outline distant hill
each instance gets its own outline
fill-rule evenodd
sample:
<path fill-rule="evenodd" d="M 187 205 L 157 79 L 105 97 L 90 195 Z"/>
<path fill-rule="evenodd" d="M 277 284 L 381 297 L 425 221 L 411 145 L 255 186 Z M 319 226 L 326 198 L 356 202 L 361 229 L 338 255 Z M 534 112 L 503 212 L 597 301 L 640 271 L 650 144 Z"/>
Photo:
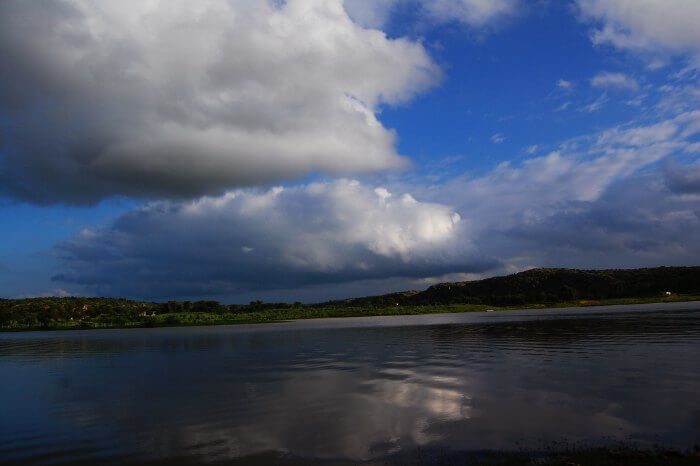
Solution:
<path fill-rule="evenodd" d="M 146 302 L 116 298 L 52 297 L 17 299 L 0 299 L 0 330 L 60 329 L 75 328 L 109 328 L 170 325 L 209 325 L 225 323 L 264 322 L 317 317 L 345 317 L 353 315 L 390 315 L 433 312 L 452 305 L 473 306 L 483 311 L 484 307 L 542 305 L 582 301 L 626 298 L 664 301 L 687 297 L 696 300 L 700 295 L 700 267 L 661 267 L 652 269 L 615 270 L 534 269 L 512 275 L 475 281 L 436 284 L 423 291 L 409 291 L 369 297 L 348 299 L 310 305 L 254 301 L 244 305 L 231 304 L 227 305 L 214 301 L 188 301 Z M 678 297 L 666 296 L 667 291 Z"/>
<path fill-rule="evenodd" d="M 657 268 L 593 270 L 553 268 L 538 268 L 510 275 L 472 281 L 436 284 L 423 291 L 409 291 L 383 295 L 332 301 L 319 304 L 319 306 L 377 307 L 405 305 L 485 304 L 499 306 L 595 299 L 608 299 L 661 296 L 668 292 L 675 294 L 692 294 L 700 292 L 700 267 L 659 267 Z"/>

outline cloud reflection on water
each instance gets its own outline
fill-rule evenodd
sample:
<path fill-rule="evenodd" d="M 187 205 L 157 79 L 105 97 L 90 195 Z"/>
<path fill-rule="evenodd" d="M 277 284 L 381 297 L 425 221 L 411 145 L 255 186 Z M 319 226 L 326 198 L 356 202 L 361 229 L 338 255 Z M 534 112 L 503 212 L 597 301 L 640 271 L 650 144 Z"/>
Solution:
<path fill-rule="evenodd" d="M 366 460 L 427 447 L 451 450 L 517 449 L 523 446 L 537 447 L 552 441 L 590 442 L 631 439 L 645 445 L 658 442 L 686 446 L 699 441 L 692 427 L 700 412 L 700 377 L 695 356 L 700 345 L 700 320 L 695 312 L 624 314 L 564 320 L 517 321 L 487 324 L 400 327 L 272 330 L 251 332 L 205 328 L 143 331 L 66 333 L 58 337 L 30 335 L 0 340 L 0 369 L 21 368 L 15 373 L 44 386 L 45 397 L 29 397 L 17 385 L 0 387 L 0 395 L 12 405 L 34 407 L 20 424 L 0 446 L 0 459 L 25 429 L 39 435 L 39 445 L 26 454 L 61 451 L 60 442 L 99 445 L 95 454 L 106 449 L 133 454 L 135 459 L 193 457 L 208 461 L 244 457 L 268 451 L 281 451 L 308 458 Z"/>

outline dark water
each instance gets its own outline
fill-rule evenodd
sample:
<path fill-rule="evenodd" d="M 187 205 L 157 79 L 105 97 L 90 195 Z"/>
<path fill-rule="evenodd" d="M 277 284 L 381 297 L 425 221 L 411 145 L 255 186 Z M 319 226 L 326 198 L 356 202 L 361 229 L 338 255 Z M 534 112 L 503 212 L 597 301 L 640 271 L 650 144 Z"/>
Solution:
<path fill-rule="evenodd" d="M 616 309 L 501 313 L 323 321 L 251 326 L 0 334 L 0 464 L 83 463 L 88 464 L 190 461 L 208 463 L 239 458 L 242 463 L 277 458 L 371 460 L 420 451 L 460 451 L 537 449 L 558 442 L 604 444 L 622 440 L 642 446 L 657 444 L 684 449 L 700 442 L 700 307 L 687 304 Z"/>

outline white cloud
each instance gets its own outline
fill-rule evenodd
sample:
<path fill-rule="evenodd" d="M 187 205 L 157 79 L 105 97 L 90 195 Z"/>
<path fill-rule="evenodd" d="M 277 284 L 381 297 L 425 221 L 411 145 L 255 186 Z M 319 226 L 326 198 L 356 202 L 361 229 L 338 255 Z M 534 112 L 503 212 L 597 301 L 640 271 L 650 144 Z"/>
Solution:
<path fill-rule="evenodd" d="M 417 193 L 423 197 L 437 201 L 441 199 L 465 199 L 464 204 L 455 207 L 472 229 L 483 228 L 485 232 L 497 228 L 511 228 L 519 223 L 550 215 L 558 210 L 557 206 L 564 203 L 591 202 L 597 200 L 615 180 L 630 176 L 640 170 L 690 146 L 696 134 L 700 131 L 696 126 L 700 121 L 700 112 L 688 112 L 655 124 L 643 126 L 623 126 L 610 128 L 595 134 L 566 141 L 557 150 L 545 155 L 528 159 L 518 166 L 505 162 L 486 175 L 478 178 L 458 177 L 435 190 Z"/>
<path fill-rule="evenodd" d="M 440 23 L 455 21 L 471 27 L 478 28 L 487 26 L 502 19 L 516 14 L 520 6 L 520 0 L 380 0 L 345 0 L 345 8 L 353 19 L 368 27 L 378 27 L 386 23 L 392 12 L 396 7 L 402 4 L 418 5 L 429 20 Z"/>
<path fill-rule="evenodd" d="M 560 106 L 555 109 L 555 112 L 559 112 L 567 110 L 572 104 L 572 102 L 570 101 L 564 101 Z"/>
<path fill-rule="evenodd" d="M 535 144 L 533 145 L 531 145 L 526 148 L 525 151 L 528 155 L 532 155 L 536 153 L 538 151 L 539 147 L 539 145 Z"/>
<path fill-rule="evenodd" d="M 557 86 L 558 87 L 562 89 L 569 90 L 573 88 L 573 83 L 570 81 L 563 79 L 559 79 L 556 84 Z"/>
<path fill-rule="evenodd" d="M 695 85 L 687 85 L 684 84 L 676 86 L 661 86 L 656 94 L 660 96 L 659 100 L 655 103 L 654 107 L 655 112 L 662 114 L 671 113 L 677 114 L 696 111 L 700 108 L 700 88 Z"/>
<path fill-rule="evenodd" d="M 457 177 L 438 187 L 433 186 L 424 191 L 414 188 L 418 196 L 435 201 L 463 199 L 463 203 L 454 206 L 471 229 L 469 236 L 480 246 L 478 237 L 507 229 L 552 215 L 568 204 L 593 202 L 600 198 L 612 184 L 670 156 L 682 152 L 693 144 L 695 126 L 700 120 L 700 114 L 689 112 L 652 125 L 614 127 L 592 135 L 566 141 L 557 150 L 545 155 L 530 158 L 517 166 L 506 161 L 486 175 L 477 178 Z"/>
<path fill-rule="evenodd" d="M 477 26 L 481 26 L 499 19 L 513 14 L 517 11 L 519 4 L 518 0 L 425 0 L 422 5 L 430 15 L 434 18 L 441 21 L 448 21 L 455 20 L 470 25 Z"/>
<path fill-rule="evenodd" d="M 600 72 L 591 79 L 591 84 L 593 87 L 606 88 L 617 88 L 631 90 L 636 90 L 640 87 L 635 79 L 623 73 L 617 72 Z"/>
<path fill-rule="evenodd" d="M 602 108 L 609 100 L 606 92 L 603 92 L 596 100 L 582 107 L 579 111 L 584 111 L 590 113 L 596 112 Z"/>
<path fill-rule="evenodd" d="M 380 28 L 388 22 L 389 18 L 395 7 L 399 4 L 401 0 L 344 0 L 344 7 L 352 19 L 356 22 L 366 27 L 376 28 Z"/>
<path fill-rule="evenodd" d="M 4 57 L 0 73 L 0 129 L 3 133 L 3 148 L 0 152 L 0 189 L 5 194 L 36 202 L 92 202 L 111 195 L 146 196 L 191 196 L 222 192 L 229 188 L 299 177 L 310 171 L 343 174 L 401 167 L 405 161 L 396 153 L 394 132 L 383 127 L 374 115 L 380 105 L 405 102 L 436 83 L 441 73 L 420 44 L 406 39 L 389 39 L 382 31 L 363 29 L 347 17 L 341 0 L 292 0 L 276 5 L 263 1 L 230 2 L 225 0 L 150 2 L 134 0 L 58 0 L 49 4 L 12 0 L 0 1 L 0 53 Z"/>
<path fill-rule="evenodd" d="M 655 71 L 660 69 L 668 65 L 668 63 L 667 59 L 657 57 L 653 59 L 647 64 L 647 68 L 652 71 Z"/>
<path fill-rule="evenodd" d="M 618 48 L 632 51 L 656 54 L 663 52 L 669 52 L 694 56 L 700 56 L 700 29 L 697 25 L 700 14 L 700 2 L 693 0 L 576 0 L 585 19 L 598 23 L 592 34 L 592 41 L 596 44 L 610 44 Z"/>
<path fill-rule="evenodd" d="M 494 133 L 490 138 L 491 142 L 495 144 L 501 144 L 505 142 L 506 141 L 506 137 L 501 133 Z"/>

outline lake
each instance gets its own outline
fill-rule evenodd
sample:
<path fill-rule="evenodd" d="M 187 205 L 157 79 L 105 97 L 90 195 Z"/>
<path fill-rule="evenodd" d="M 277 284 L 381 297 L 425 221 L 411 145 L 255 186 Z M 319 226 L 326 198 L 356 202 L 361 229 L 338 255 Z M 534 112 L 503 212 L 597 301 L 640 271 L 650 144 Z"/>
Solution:
<path fill-rule="evenodd" d="M 274 324 L 209 327 L 0 333 L 0 464 L 190 464 L 292 462 L 317 464 L 421 456 L 425 460 L 456 452 L 475 454 L 491 449 L 507 451 L 537 450 L 569 445 L 597 446 L 626 442 L 645 448 L 656 444 L 684 450 L 700 442 L 700 303 L 682 303 L 576 309 L 318 320 Z"/>

